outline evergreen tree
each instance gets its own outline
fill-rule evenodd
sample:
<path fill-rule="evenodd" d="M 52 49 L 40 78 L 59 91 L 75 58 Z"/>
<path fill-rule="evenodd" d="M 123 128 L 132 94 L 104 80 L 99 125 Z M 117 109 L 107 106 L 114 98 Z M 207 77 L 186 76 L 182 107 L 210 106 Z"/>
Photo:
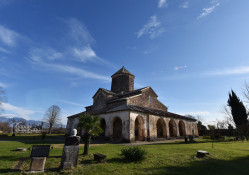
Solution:
<path fill-rule="evenodd" d="M 236 125 L 237 130 L 241 137 L 242 139 L 244 135 L 248 141 L 247 133 L 248 135 L 248 117 L 246 109 L 243 103 L 238 97 L 232 89 L 230 94 L 229 92 L 228 106 L 230 107 L 234 122 Z"/>

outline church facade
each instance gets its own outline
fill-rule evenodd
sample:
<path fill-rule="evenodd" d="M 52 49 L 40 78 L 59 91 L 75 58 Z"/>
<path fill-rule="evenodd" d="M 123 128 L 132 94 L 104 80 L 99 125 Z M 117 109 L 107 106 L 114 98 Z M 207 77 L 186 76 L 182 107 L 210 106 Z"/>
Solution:
<path fill-rule="evenodd" d="M 87 109 L 83 112 L 68 117 L 66 132 L 66 135 L 70 133 L 72 129 L 77 129 L 78 117 L 86 112 L 94 115 L 98 115 L 101 119 L 101 126 L 104 131 L 103 136 L 108 139 L 127 142 L 138 141 L 149 141 L 183 137 L 190 136 L 198 136 L 198 131 L 196 121 L 195 119 L 169 112 L 168 113 L 168 108 L 157 99 L 158 96 L 150 86 L 134 90 L 134 78 L 136 77 L 123 67 L 121 69 L 111 76 L 112 78 L 111 90 L 100 88 L 97 91 L 93 96 L 93 105 L 85 107 Z"/>

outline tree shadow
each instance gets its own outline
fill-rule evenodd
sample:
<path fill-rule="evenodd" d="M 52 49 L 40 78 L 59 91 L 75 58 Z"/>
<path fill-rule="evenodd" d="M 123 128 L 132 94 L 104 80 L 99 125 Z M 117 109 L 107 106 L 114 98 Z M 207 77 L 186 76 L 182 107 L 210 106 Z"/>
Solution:
<path fill-rule="evenodd" d="M 188 165 L 184 166 L 167 166 L 159 168 L 150 168 L 144 169 L 145 172 L 159 175 L 160 174 L 167 174 L 180 175 L 184 174 L 188 175 L 211 175 L 209 174 L 216 175 L 222 175 L 249 174 L 249 165 L 248 167 L 249 161 L 249 156 L 245 157 L 232 160 L 219 160 L 210 158 L 204 159 L 196 159 L 196 160 L 189 163 Z"/>

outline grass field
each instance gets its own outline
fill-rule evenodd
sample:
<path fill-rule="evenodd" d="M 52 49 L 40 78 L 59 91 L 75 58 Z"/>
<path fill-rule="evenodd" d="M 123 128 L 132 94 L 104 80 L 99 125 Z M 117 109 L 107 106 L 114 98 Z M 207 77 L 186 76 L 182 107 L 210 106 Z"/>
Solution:
<path fill-rule="evenodd" d="M 55 174 L 59 173 L 64 174 L 113 174 L 170 174 L 174 175 L 187 174 L 192 175 L 196 174 L 207 175 L 212 174 L 223 175 L 236 175 L 249 174 L 249 142 L 234 141 L 230 142 L 214 142 L 214 148 L 212 148 L 212 142 L 208 140 L 199 140 L 195 143 L 186 144 L 182 142 L 167 143 L 151 145 L 145 145 L 141 146 L 148 152 L 146 159 L 141 162 L 136 163 L 132 162 L 126 162 L 120 154 L 120 150 L 124 146 L 115 144 L 110 144 L 92 145 L 90 148 L 90 155 L 85 157 L 79 155 L 78 167 L 73 169 L 72 171 L 61 171 L 59 168 L 63 146 L 63 144 L 61 143 L 49 140 L 44 143 L 53 145 L 53 150 L 50 151 L 50 155 L 47 159 L 45 168 L 46 170 L 46 174 Z M 42 142 L 34 138 L 29 141 L 25 140 L 5 141 L 0 141 L 0 173 L 15 174 L 25 173 L 25 171 L 29 170 L 30 162 L 30 151 L 22 152 L 12 151 L 19 147 L 24 147 L 28 148 L 35 144 L 39 144 Z M 101 153 L 107 155 L 107 161 L 104 163 L 98 163 L 93 160 L 93 153 Z M 197 150 L 205 150 L 211 153 L 208 158 L 203 159 L 193 158 Z M 21 170 L 12 169 L 18 164 L 19 160 L 24 160 L 24 162 L 20 168 Z M 80 154 L 83 154 L 83 144 L 80 148 Z"/>

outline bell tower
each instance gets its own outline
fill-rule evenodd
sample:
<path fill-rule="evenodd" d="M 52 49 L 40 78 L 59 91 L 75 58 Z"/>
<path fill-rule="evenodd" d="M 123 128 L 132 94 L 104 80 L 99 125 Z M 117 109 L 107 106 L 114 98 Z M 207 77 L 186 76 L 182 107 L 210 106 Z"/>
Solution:
<path fill-rule="evenodd" d="M 128 71 L 128 70 L 124 68 L 124 66 L 114 74 L 112 76 L 111 75 L 112 79 L 111 91 L 116 93 L 121 94 L 129 92 L 134 90 L 134 80 L 135 76 Z"/>

